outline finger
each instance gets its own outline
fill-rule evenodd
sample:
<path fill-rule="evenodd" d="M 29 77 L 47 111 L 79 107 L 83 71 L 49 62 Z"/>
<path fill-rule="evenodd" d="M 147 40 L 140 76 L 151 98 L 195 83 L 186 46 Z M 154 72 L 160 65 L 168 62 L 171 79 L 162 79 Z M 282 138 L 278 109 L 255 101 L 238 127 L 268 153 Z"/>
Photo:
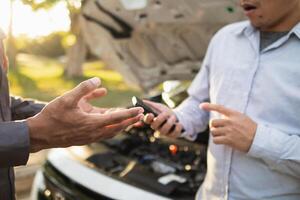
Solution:
<path fill-rule="evenodd" d="M 120 124 L 124 124 L 123 125 L 126 129 L 127 127 L 135 124 L 141 122 L 141 120 L 142 120 L 144 116 L 143 114 L 139 114 L 139 115 L 130 119 L 124 121 Z"/>
<path fill-rule="evenodd" d="M 174 131 L 172 130 L 171 130 L 173 126 L 175 128 L 174 126 L 176 122 L 177 119 L 176 118 L 173 114 L 167 121 L 159 130 L 160 133 L 164 135 L 167 135 L 171 132 L 169 131 Z"/>
<path fill-rule="evenodd" d="M 228 140 L 226 136 L 220 136 L 218 137 L 213 137 L 213 141 L 215 144 L 222 145 L 228 145 L 229 144 Z"/>
<path fill-rule="evenodd" d="M 213 111 L 217 112 L 226 116 L 228 116 L 232 115 L 235 111 L 232 110 L 225 107 L 221 105 L 208 103 L 203 103 L 199 105 L 200 108 L 204 110 L 210 112 L 208 111 Z"/>
<path fill-rule="evenodd" d="M 133 127 L 139 128 L 144 126 L 145 124 L 141 121 L 136 122 L 134 125 L 133 123 Z"/>
<path fill-rule="evenodd" d="M 99 129 L 99 130 L 96 135 L 95 139 L 92 139 L 95 141 L 93 142 L 98 141 L 99 141 L 112 138 L 113 137 L 118 134 L 124 129 L 122 125 L 121 124 L 118 124 L 109 126 Z"/>
<path fill-rule="evenodd" d="M 139 121 L 143 118 L 143 114 L 141 114 L 137 116 L 129 119 L 127 120 L 125 120 L 120 123 L 112 125 L 110 125 L 100 129 L 99 133 L 97 137 L 100 138 L 110 138 L 114 136 L 123 130 Z"/>
<path fill-rule="evenodd" d="M 100 115 L 94 115 L 90 116 L 93 117 L 96 123 L 98 123 L 100 127 L 103 126 L 113 125 L 121 122 L 128 119 L 138 116 L 138 115 L 143 113 L 144 111 L 143 109 L 139 107 L 134 107 L 136 108 L 125 109 L 111 112 Z"/>
<path fill-rule="evenodd" d="M 151 124 L 153 121 L 155 117 L 153 114 L 149 113 L 147 114 L 146 114 L 143 120 L 146 124 Z"/>
<path fill-rule="evenodd" d="M 143 100 L 144 103 L 155 110 L 159 112 L 157 113 L 160 113 L 164 111 L 162 108 L 162 105 L 158 103 L 153 102 L 148 100 Z"/>
<path fill-rule="evenodd" d="M 210 129 L 210 131 L 213 137 L 223 136 L 227 135 L 226 134 L 227 129 L 223 127 L 219 128 L 214 128 L 214 127 Z"/>
<path fill-rule="evenodd" d="M 68 99 L 74 108 L 75 107 L 76 107 L 80 99 L 87 95 L 96 89 L 101 83 L 100 79 L 96 77 L 95 77 L 88 80 L 82 82 L 73 89 L 64 95 L 66 97 L 68 97 Z"/>
<path fill-rule="evenodd" d="M 110 113 L 123 110 L 126 110 L 126 108 L 110 108 L 108 109 L 107 109 L 105 113 Z"/>
<path fill-rule="evenodd" d="M 93 109 L 91 113 L 95 113 L 102 114 L 106 113 L 108 109 L 107 108 L 103 108 L 93 107 Z"/>
<path fill-rule="evenodd" d="M 165 113 L 163 113 L 159 114 L 156 118 L 155 117 L 151 125 L 151 127 L 152 129 L 157 130 L 166 122 L 169 116 Z"/>
<path fill-rule="evenodd" d="M 87 136 L 88 135 L 84 135 L 81 137 L 77 137 L 77 141 L 78 139 L 81 144 L 91 143 L 97 141 L 98 141 L 101 139 L 106 139 L 114 137 L 114 136 L 128 127 L 131 126 L 139 121 L 143 118 L 143 114 L 139 114 L 138 116 L 128 119 L 116 124 L 103 127 L 99 127 L 96 131 L 91 132 L 91 134 Z"/>
<path fill-rule="evenodd" d="M 226 126 L 228 124 L 228 120 L 226 119 L 212 119 L 211 121 L 210 119 L 209 127 L 216 127 L 214 128 L 222 127 Z"/>
<path fill-rule="evenodd" d="M 84 96 L 83 98 L 84 98 L 88 101 L 92 100 L 93 99 L 102 97 L 106 95 L 107 94 L 107 90 L 104 88 L 100 88 L 96 89 L 90 93 Z"/>
<path fill-rule="evenodd" d="M 168 136 L 174 138 L 178 138 L 181 134 L 183 127 L 181 124 L 177 123 L 176 123 L 174 131 L 169 134 Z"/>

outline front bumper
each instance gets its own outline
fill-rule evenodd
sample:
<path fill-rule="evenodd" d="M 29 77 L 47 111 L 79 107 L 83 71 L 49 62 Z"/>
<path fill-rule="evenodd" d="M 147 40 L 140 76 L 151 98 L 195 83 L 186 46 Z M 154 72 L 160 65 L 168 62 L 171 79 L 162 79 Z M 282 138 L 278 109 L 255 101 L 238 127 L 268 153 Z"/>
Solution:
<path fill-rule="evenodd" d="M 101 173 L 97 170 L 82 163 L 72 157 L 66 149 L 57 149 L 50 152 L 47 163 L 44 166 L 43 170 L 39 171 L 35 179 L 32 192 L 32 200 L 90 200 L 95 199 L 99 200 L 104 199 L 136 199 L 151 200 L 155 199 L 160 200 L 167 200 L 167 198 L 160 196 L 119 181 L 107 175 Z"/>

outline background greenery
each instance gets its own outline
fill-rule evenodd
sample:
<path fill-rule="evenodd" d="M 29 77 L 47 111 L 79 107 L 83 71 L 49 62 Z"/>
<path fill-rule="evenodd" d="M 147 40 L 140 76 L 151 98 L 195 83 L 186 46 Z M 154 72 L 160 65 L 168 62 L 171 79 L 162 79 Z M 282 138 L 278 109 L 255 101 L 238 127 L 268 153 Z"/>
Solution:
<path fill-rule="evenodd" d="M 68 11 L 70 22 L 70 30 L 66 32 L 61 31 L 52 33 L 47 36 L 43 36 L 34 38 L 30 38 L 24 35 L 20 35 L 16 37 L 13 36 L 11 27 L 10 27 L 6 43 L 8 55 L 10 59 L 11 67 L 9 72 L 10 90 L 12 94 L 28 98 L 31 98 L 43 101 L 49 101 L 74 87 L 82 81 L 95 76 L 101 78 L 102 82 L 102 86 L 108 89 L 108 95 L 102 99 L 94 101 L 93 104 L 104 107 L 108 107 L 125 106 L 130 105 L 130 100 L 133 95 L 140 95 L 141 92 L 127 85 L 119 73 L 108 68 L 101 61 L 89 61 L 94 58 L 88 53 L 87 60 L 83 67 L 83 76 L 77 77 L 67 78 L 65 67 L 67 58 L 66 58 L 68 49 L 74 44 L 79 33 L 78 24 L 78 18 L 81 7 L 86 0 L 22 0 L 22 2 L 30 6 L 34 11 L 50 9 L 58 3 L 64 2 Z M 13 5 L 10 10 L 13 11 Z M 11 26 L 13 22 L 11 17 Z M 11 4 L 15 1 L 11 0 Z"/>
<path fill-rule="evenodd" d="M 95 105 L 105 107 L 114 107 L 130 105 L 130 100 L 133 95 L 140 95 L 141 92 L 125 84 L 120 74 L 112 70 L 105 67 L 105 64 L 99 61 L 91 61 L 84 64 L 84 77 L 68 79 L 63 76 L 63 62 L 56 58 L 43 57 L 39 55 L 19 54 L 17 58 L 18 62 L 18 70 L 10 69 L 9 77 L 11 93 L 14 95 L 30 98 L 37 99 L 41 101 L 49 101 L 74 87 L 82 81 L 95 76 L 101 78 L 102 82 L 102 86 L 108 89 L 108 95 L 101 99 L 92 102 Z"/>

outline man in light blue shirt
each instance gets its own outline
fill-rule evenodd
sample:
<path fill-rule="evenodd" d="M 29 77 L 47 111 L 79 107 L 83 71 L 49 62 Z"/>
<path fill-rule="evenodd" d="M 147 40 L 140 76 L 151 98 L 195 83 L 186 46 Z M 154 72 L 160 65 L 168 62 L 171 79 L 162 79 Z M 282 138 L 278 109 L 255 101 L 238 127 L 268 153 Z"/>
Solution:
<path fill-rule="evenodd" d="M 179 107 L 172 111 L 163 105 L 147 101 L 149 105 L 161 112 L 156 118 L 151 114 L 145 117 L 145 122 L 150 124 L 153 129 L 158 130 L 162 134 L 173 137 L 182 136 L 192 139 L 196 138 L 196 134 L 206 129 L 209 122 L 211 135 L 208 149 L 206 178 L 195 198 L 211 200 L 218 199 L 260 199 L 293 200 L 300 199 L 300 0 L 240 0 L 241 5 L 250 21 L 237 23 L 227 26 L 218 32 L 211 41 L 201 69 L 188 91 L 189 96 Z M 182 127 L 186 131 L 181 134 Z M 175 123 L 176 129 L 171 128 Z"/>

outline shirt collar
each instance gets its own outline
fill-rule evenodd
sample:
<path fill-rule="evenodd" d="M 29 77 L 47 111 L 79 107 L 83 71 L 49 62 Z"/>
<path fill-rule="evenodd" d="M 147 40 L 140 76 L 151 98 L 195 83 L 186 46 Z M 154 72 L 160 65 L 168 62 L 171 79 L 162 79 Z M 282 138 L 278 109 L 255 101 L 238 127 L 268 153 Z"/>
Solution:
<path fill-rule="evenodd" d="M 300 38 L 300 21 L 291 31 L 290 33 L 294 33 L 298 38 L 299 40 Z"/>
<path fill-rule="evenodd" d="M 248 22 L 242 24 L 240 27 L 235 30 L 234 29 L 234 34 L 238 35 L 247 34 L 245 35 L 250 35 L 256 31 L 257 31 L 257 29 L 251 25 L 250 21 L 246 21 Z M 298 24 L 294 26 L 294 27 L 289 33 L 290 36 L 293 32 L 300 40 L 300 21 Z"/>
<path fill-rule="evenodd" d="M 245 21 L 245 23 L 242 23 L 238 28 L 233 31 L 234 34 L 238 36 L 239 36 L 245 33 L 248 35 L 252 33 L 256 30 L 251 24 L 250 21 Z"/>

